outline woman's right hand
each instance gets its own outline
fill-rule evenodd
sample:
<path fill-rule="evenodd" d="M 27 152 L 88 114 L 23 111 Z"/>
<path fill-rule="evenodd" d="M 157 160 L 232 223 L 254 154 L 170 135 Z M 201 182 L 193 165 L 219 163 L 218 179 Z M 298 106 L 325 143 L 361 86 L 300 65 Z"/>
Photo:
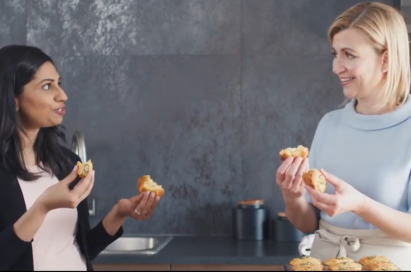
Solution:
<path fill-rule="evenodd" d="M 300 198 L 304 195 L 305 191 L 304 183 L 302 177 L 303 172 L 308 171 L 308 159 L 304 159 L 300 157 L 292 158 L 294 157 L 289 157 L 280 165 L 277 171 L 276 176 L 276 181 L 277 185 L 281 188 L 284 198 L 287 198 L 288 200 Z"/>
<path fill-rule="evenodd" d="M 86 198 L 90 193 L 93 187 L 94 183 L 94 170 L 89 172 L 86 177 L 79 181 L 77 185 L 70 191 L 69 186 L 77 177 L 77 165 L 73 170 L 67 177 L 56 184 L 51 186 L 42 193 L 36 202 L 45 212 L 60 208 L 76 208 L 78 204 Z"/>

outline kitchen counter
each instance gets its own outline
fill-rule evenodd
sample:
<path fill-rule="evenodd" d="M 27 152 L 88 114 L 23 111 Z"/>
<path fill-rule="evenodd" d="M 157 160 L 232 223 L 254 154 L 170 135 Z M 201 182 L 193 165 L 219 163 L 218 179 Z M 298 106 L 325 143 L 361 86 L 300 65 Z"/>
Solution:
<path fill-rule="evenodd" d="M 292 259 L 299 256 L 298 247 L 298 243 L 290 242 L 277 242 L 273 240 L 259 241 L 237 241 L 230 237 L 207 237 L 189 236 L 181 237 L 177 236 L 157 254 L 149 256 L 145 256 L 133 254 L 117 254 L 113 255 L 103 254 L 100 255 L 92 262 L 96 264 L 213 264 L 260 265 L 282 265 L 287 263 Z"/>

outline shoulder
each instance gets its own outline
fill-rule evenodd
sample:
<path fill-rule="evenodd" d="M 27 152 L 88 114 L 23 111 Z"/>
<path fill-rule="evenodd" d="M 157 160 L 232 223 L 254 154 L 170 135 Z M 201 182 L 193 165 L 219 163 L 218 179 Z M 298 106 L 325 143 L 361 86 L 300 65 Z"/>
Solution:
<path fill-rule="evenodd" d="M 327 113 L 320 119 L 317 130 L 322 130 L 331 126 L 336 126 L 339 124 L 340 124 L 344 109 L 336 109 L 338 110 L 334 110 Z"/>

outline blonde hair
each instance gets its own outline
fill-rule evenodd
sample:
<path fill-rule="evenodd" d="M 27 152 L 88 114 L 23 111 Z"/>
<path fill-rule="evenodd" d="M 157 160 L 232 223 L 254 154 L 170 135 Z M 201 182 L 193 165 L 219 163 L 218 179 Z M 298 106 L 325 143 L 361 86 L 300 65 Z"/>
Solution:
<path fill-rule="evenodd" d="M 407 28 L 403 17 L 397 10 L 388 5 L 376 2 L 370 2 L 366 3 L 360 3 L 353 6 L 337 17 L 328 30 L 328 39 L 331 45 L 335 35 L 341 31 L 350 28 L 358 29 L 367 35 L 372 45 L 378 54 L 382 54 L 387 50 L 388 64 L 388 69 L 385 81 L 381 95 L 381 107 L 386 107 L 390 110 L 394 109 L 396 106 L 404 103 L 410 91 L 410 62 L 409 41 Z M 344 104 L 350 100 L 347 98 Z"/>

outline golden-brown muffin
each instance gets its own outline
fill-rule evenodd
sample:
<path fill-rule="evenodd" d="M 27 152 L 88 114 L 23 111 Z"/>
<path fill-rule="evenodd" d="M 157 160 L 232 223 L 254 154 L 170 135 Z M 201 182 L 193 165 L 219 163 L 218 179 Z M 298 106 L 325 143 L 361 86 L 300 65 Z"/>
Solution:
<path fill-rule="evenodd" d="M 77 164 L 77 174 L 82 178 L 84 178 L 87 174 L 89 172 L 93 170 L 93 165 L 91 161 L 91 160 L 86 161 L 88 162 L 82 163 L 78 161 Z"/>
<path fill-rule="evenodd" d="M 297 145 L 299 146 L 294 148 L 290 147 L 286 148 L 281 150 L 279 153 L 280 158 L 283 162 L 284 161 L 289 157 L 302 157 L 303 159 L 307 158 L 308 154 L 309 154 L 309 150 L 308 148 L 301 145 Z"/>
<path fill-rule="evenodd" d="M 314 265 L 316 264 L 321 265 L 322 263 L 321 261 L 315 258 L 308 256 L 304 256 L 296 258 L 292 259 L 289 264 L 292 266 L 309 265 Z"/>
<path fill-rule="evenodd" d="M 304 183 L 312 187 L 316 190 L 322 193 L 324 193 L 326 189 L 327 183 L 326 179 L 325 178 L 319 170 L 315 169 L 311 169 L 308 171 L 303 173 L 302 180 L 303 178 Z"/>
<path fill-rule="evenodd" d="M 367 256 L 360 259 L 359 262 L 361 265 L 366 266 L 370 264 L 378 263 L 383 262 L 389 262 L 391 261 L 387 258 L 383 256 L 371 255 L 372 256 Z"/>
<path fill-rule="evenodd" d="M 145 192 L 146 191 L 153 192 L 157 195 L 156 196 L 162 197 L 163 196 L 165 192 L 164 188 L 162 188 L 162 186 L 158 184 L 151 179 L 150 175 L 145 175 L 141 177 L 140 178 L 137 185 L 139 193 Z"/>
<path fill-rule="evenodd" d="M 293 266 L 290 268 L 294 271 L 322 271 L 324 270 L 324 266 L 320 264 L 315 264 L 313 265 L 307 265 Z"/>
<path fill-rule="evenodd" d="M 342 263 L 351 263 L 355 262 L 351 259 L 347 257 L 334 257 L 336 258 L 331 258 L 325 261 L 324 263 L 326 266 L 330 266 L 335 265 Z"/>
<path fill-rule="evenodd" d="M 340 263 L 329 266 L 328 269 L 330 271 L 362 271 L 362 265 L 358 263 L 352 262 L 342 262 L 344 263 Z"/>
<path fill-rule="evenodd" d="M 370 263 L 364 266 L 365 270 L 372 271 L 400 271 L 400 270 L 396 265 L 391 262 L 387 262 L 379 261 L 381 262 L 371 263 Z"/>

